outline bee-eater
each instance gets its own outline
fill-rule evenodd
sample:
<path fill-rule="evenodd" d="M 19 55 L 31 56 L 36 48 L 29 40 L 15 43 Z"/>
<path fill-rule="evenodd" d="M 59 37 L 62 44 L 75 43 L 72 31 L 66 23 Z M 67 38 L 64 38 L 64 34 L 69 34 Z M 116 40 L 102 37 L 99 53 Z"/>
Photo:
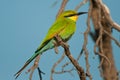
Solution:
<path fill-rule="evenodd" d="M 77 13 L 76 11 L 72 10 L 66 10 L 68 11 L 64 11 L 61 15 L 60 14 L 54 23 L 53 24 L 48 31 L 47 35 L 46 36 L 43 40 L 42 42 L 35 52 L 30 59 L 28 59 L 22 68 L 15 74 L 17 78 L 19 76 L 23 69 L 27 67 L 27 65 L 39 55 L 40 55 L 44 52 L 55 47 L 55 44 L 53 43 L 57 43 L 56 39 L 55 38 L 56 35 L 59 35 L 64 42 L 66 42 L 71 38 L 74 33 L 76 29 L 76 22 L 78 18 L 79 15 L 87 13 L 88 12 L 81 12 Z"/>

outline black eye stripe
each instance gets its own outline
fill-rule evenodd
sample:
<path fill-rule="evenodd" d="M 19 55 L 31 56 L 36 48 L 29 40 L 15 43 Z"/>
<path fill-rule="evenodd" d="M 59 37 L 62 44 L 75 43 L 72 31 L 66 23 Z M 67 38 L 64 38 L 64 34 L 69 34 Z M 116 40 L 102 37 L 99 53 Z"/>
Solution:
<path fill-rule="evenodd" d="M 78 14 L 71 14 L 64 16 L 65 17 L 69 17 L 77 15 Z"/>
<path fill-rule="evenodd" d="M 88 13 L 89 12 L 78 12 L 80 13 L 72 14 L 70 14 L 63 17 L 66 17 L 77 16 Z"/>

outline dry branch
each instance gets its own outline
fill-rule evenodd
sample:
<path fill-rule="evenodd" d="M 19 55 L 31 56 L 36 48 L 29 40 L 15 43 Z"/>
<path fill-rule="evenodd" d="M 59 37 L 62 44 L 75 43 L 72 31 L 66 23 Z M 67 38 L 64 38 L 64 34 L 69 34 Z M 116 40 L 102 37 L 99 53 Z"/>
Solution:
<path fill-rule="evenodd" d="M 88 0 L 83 0 L 83 1 L 79 3 L 81 4 L 78 4 L 75 8 L 75 9 L 77 12 L 79 8 L 88 2 Z"/>
<path fill-rule="evenodd" d="M 104 29 L 104 33 L 108 35 L 113 41 L 114 39 L 114 41 L 116 44 L 117 45 L 120 47 L 120 42 L 116 40 L 113 36 L 106 31 Z"/>
<path fill-rule="evenodd" d="M 102 76 L 104 79 L 105 80 L 118 80 L 116 67 L 115 66 L 113 57 L 112 53 L 111 40 L 112 38 L 119 46 L 119 42 L 111 36 L 111 32 L 112 34 L 111 29 L 113 28 L 118 29 L 116 30 L 120 31 L 120 27 L 119 25 L 115 25 L 117 24 L 111 19 L 110 12 L 107 6 L 103 3 L 102 4 L 102 0 L 89 0 L 93 3 L 91 5 L 93 6 L 92 11 L 92 16 L 91 16 L 95 31 L 96 35 L 95 33 L 95 37 L 94 36 L 92 36 L 97 39 L 92 39 L 96 41 L 95 42 L 94 52 L 99 54 L 100 60 L 100 66 L 101 70 L 100 68 L 101 72 L 100 70 Z M 99 51 L 96 50 L 96 47 L 98 47 Z M 111 73 L 111 74 L 108 73 L 112 72 Z M 110 67 L 112 68 L 107 68 Z"/>
<path fill-rule="evenodd" d="M 92 77 L 89 70 L 90 67 L 88 59 L 88 53 L 89 55 L 87 48 L 86 48 L 88 41 L 88 35 L 90 31 L 90 24 L 91 12 L 92 6 L 89 7 L 89 8 L 87 22 L 87 28 L 85 32 L 84 33 L 84 43 L 82 49 L 83 49 L 85 54 L 86 68 L 86 72 L 90 79 L 91 80 L 92 80 Z M 90 4 L 91 4 L 91 3 L 90 2 Z"/>
<path fill-rule="evenodd" d="M 57 73 L 56 74 L 58 73 L 55 71 L 56 66 L 64 59 L 65 55 L 64 52 L 63 54 L 59 60 L 54 64 L 51 70 L 51 73 L 50 80 L 53 80 L 53 74 Z"/>
<path fill-rule="evenodd" d="M 53 74 L 56 73 L 55 69 L 58 64 L 63 60 L 65 56 L 63 52 L 63 54 L 62 57 L 55 63 L 54 64 L 51 70 L 51 73 L 50 80 L 53 80 Z M 56 20 L 58 16 L 63 12 L 68 1 L 69 0 L 63 0 L 61 4 L 60 8 L 56 16 Z M 56 46 L 54 49 L 57 54 L 58 52 L 58 50 Z M 57 45 L 56 42 L 55 45 Z"/>
<path fill-rule="evenodd" d="M 97 0 L 99 1 L 96 1 L 98 5 L 100 5 L 102 10 L 103 10 L 105 18 L 107 19 L 107 21 L 112 27 L 113 28 L 120 32 L 120 25 L 119 25 L 115 22 L 113 21 L 110 15 L 110 12 L 108 7 L 103 3 L 102 4 L 102 0 Z"/>
<path fill-rule="evenodd" d="M 65 43 L 63 42 L 59 35 L 56 35 L 55 37 L 58 43 L 59 44 L 63 47 L 66 55 L 72 63 L 76 69 L 78 73 L 80 80 L 86 80 L 86 75 L 83 69 L 81 68 L 83 67 L 80 67 L 78 62 L 73 58 L 69 50 L 69 46 Z"/>
<path fill-rule="evenodd" d="M 39 70 L 38 66 L 40 58 L 40 55 L 38 55 L 35 59 L 33 66 L 32 65 L 30 69 L 27 69 L 29 70 L 25 73 L 30 73 L 29 80 L 32 80 L 32 76 L 34 71 L 35 71 L 36 68 L 38 68 L 38 72 L 40 73 L 42 72 Z M 40 77 L 40 80 L 42 80 L 42 77 Z M 38 75 L 41 76 L 41 74 Z M 40 71 L 40 72 L 39 72 L 39 71 Z"/>
<path fill-rule="evenodd" d="M 63 0 L 60 8 L 57 15 L 56 14 L 56 18 L 63 12 L 66 5 L 68 1 L 69 0 Z"/>

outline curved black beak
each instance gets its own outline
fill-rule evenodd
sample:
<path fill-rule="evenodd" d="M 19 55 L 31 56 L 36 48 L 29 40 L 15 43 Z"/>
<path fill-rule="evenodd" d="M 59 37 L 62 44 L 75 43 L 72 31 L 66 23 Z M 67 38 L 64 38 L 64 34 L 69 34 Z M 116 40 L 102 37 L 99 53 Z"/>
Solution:
<path fill-rule="evenodd" d="M 63 17 L 66 17 L 77 16 L 88 13 L 89 12 L 79 12 L 76 14 L 71 14 Z"/>

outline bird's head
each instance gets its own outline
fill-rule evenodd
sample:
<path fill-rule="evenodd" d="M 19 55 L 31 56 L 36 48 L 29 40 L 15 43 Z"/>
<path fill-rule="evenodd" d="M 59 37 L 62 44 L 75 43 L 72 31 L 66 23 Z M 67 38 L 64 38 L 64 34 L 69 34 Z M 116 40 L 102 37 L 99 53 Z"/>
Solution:
<path fill-rule="evenodd" d="M 68 11 L 64 11 L 59 17 L 69 18 L 70 19 L 74 21 L 77 21 L 79 15 L 81 15 L 86 13 L 88 12 L 77 12 L 73 10 L 66 10 Z"/>

